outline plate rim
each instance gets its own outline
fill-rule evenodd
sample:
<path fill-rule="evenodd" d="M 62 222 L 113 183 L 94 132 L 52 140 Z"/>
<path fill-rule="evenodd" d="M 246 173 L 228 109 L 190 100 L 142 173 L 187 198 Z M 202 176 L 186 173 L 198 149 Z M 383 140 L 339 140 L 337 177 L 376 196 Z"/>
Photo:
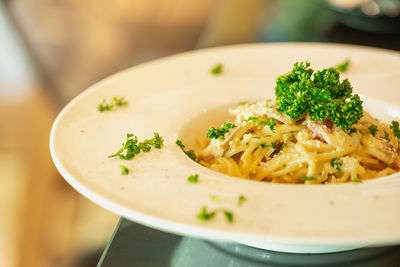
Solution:
<path fill-rule="evenodd" d="M 213 236 L 212 240 L 229 239 L 228 236 L 233 234 L 231 231 L 195 226 L 174 222 L 156 217 L 136 211 L 134 211 L 104 197 L 95 192 L 74 178 L 72 174 L 64 167 L 55 150 L 54 138 L 57 127 L 62 117 L 69 109 L 72 106 L 87 94 L 89 94 L 97 88 L 109 83 L 118 78 L 136 69 L 146 66 L 193 54 L 201 53 L 204 51 L 220 50 L 253 46 L 279 46 L 283 44 L 291 46 L 303 45 L 312 46 L 350 47 L 376 50 L 378 52 L 385 52 L 392 53 L 396 51 L 379 48 L 366 47 L 358 45 L 317 43 L 289 42 L 287 43 L 279 43 L 267 44 L 263 43 L 257 44 L 243 44 L 209 48 L 191 51 L 165 57 L 131 67 L 116 73 L 99 81 L 73 98 L 61 111 L 54 122 L 50 134 L 50 152 L 55 165 L 66 181 L 76 190 L 93 202 L 112 212 L 116 213 L 129 219 L 150 227 L 178 234 L 185 234 L 201 238 Z M 280 237 L 275 235 L 273 236 L 263 236 L 262 241 L 266 237 L 271 242 L 275 242 L 295 244 L 307 244 L 311 245 L 322 244 L 329 245 L 336 244 L 351 243 L 355 239 L 350 237 L 347 241 L 342 237 L 336 240 L 323 238 L 300 238 Z M 235 233 L 238 238 L 249 238 L 260 239 L 260 235 L 245 233 L 247 234 L 241 234 Z M 393 240 L 386 239 L 387 243 L 394 243 L 399 241 L 398 237 L 394 237 Z M 358 240 L 364 243 L 364 241 L 372 241 L 371 240 Z M 181 229 L 175 231 L 170 229 Z M 164 227 L 159 226 L 164 224 Z"/>

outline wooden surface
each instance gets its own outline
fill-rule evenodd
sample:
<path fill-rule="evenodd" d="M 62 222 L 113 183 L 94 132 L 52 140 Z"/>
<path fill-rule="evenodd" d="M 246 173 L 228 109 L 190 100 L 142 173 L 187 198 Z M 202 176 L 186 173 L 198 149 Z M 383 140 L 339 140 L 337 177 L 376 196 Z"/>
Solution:
<path fill-rule="evenodd" d="M 10 19 L 17 30 L 35 68 L 39 83 L 20 85 L 7 91 L 25 92 L 17 98 L 0 98 L 0 217 L 0 266 L 79 266 L 79 259 L 87 254 L 104 247 L 110 236 L 119 217 L 98 207 L 78 194 L 60 177 L 51 160 L 48 147 L 50 127 L 61 107 L 89 85 L 117 71 L 147 60 L 191 49 L 195 47 L 204 25 L 216 0 L 193 1 L 177 0 L 151 0 L 81 1 L 14 0 L 5 2 Z"/>
<path fill-rule="evenodd" d="M 25 96 L 15 99 L 0 99 L 0 159 L 1 223 L 0 249 L 6 255 L 0 258 L 1 266 L 56 266 L 66 266 L 75 255 L 103 246 L 111 234 L 118 217 L 94 205 L 74 191 L 60 176 L 56 170 L 51 160 L 48 147 L 49 134 L 51 125 L 56 115 L 57 109 L 49 98 L 40 90 L 31 89 Z"/>

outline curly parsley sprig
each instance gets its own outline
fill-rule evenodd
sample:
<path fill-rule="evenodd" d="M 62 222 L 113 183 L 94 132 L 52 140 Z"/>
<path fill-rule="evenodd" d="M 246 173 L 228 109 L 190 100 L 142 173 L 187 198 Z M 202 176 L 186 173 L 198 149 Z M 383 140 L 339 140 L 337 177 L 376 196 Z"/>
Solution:
<path fill-rule="evenodd" d="M 224 139 L 226 134 L 227 133 L 228 133 L 230 129 L 236 127 L 236 125 L 231 123 L 225 122 L 223 126 L 220 128 L 218 128 L 210 127 L 206 135 L 207 138 L 214 139 Z"/>
<path fill-rule="evenodd" d="M 115 107 L 118 106 L 124 106 L 129 104 L 127 103 L 129 102 L 125 101 L 124 97 L 114 97 L 110 100 L 112 101 L 107 102 L 104 98 L 102 101 L 97 107 L 100 112 L 113 110 L 112 109 Z"/>
<path fill-rule="evenodd" d="M 344 130 L 349 130 L 353 124 L 357 123 L 359 119 L 363 116 L 362 102 L 357 94 L 352 95 L 352 87 L 350 83 L 347 79 L 340 81 L 340 73 L 334 68 L 330 68 L 315 72 L 310 67 L 310 62 L 294 63 L 293 70 L 289 73 L 278 77 L 276 81 L 275 93 L 278 103 L 278 111 L 282 112 L 295 121 L 309 115 L 312 120 L 321 121 L 325 119 L 331 119 L 335 126 L 342 128 Z"/>
<path fill-rule="evenodd" d="M 178 139 L 177 138 L 176 143 L 182 150 L 186 155 L 194 161 L 199 163 L 200 161 L 197 156 L 194 150 L 185 150 L 185 146 L 182 142 L 182 141 Z"/>
<path fill-rule="evenodd" d="M 147 139 L 142 142 L 139 142 L 137 137 L 133 134 L 129 133 L 126 134 L 127 139 L 125 143 L 123 143 L 121 148 L 114 154 L 108 156 L 109 158 L 118 157 L 125 160 L 129 160 L 133 158 L 142 151 L 144 152 L 148 152 L 152 149 L 150 148 L 153 147 L 159 149 L 163 146 L 163 138 L 157 133 L 158 132 L 154 133 L 154 137 L 151 139 Z"/>

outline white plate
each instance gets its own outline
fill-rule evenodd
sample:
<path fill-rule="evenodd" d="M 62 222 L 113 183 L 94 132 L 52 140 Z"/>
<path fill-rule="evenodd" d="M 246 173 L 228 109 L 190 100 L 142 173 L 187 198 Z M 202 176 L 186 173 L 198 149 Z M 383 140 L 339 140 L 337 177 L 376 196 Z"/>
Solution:
<path fill-rule="evenodd" d="M 394 104 L 400 103 L 400 54 L 396 52 L 356 46 L 327 44 L 293 43 L 277 44 L 253 44 L 200 50 L 161 59 L 132 68 L 107 78 L 83 92 L 64 108 L 53 125 L 50 143 L 51 153 L 56 166 L 65 179 L 78 191 L 102 207 L 136 222 L 168 232 L 215 240 L 232 240 L 262 248 L 290 252 L 313 253 L 337 251 L 368 245 L 382 245 L 400 243 L 400 175 L 396 174 L 360 184 L 322 185 L 313 186 L 270 184 L 235 178 L 209 170 L 189 159 L 174 142 L 180 138 L 187 148 L 195 148 L 195 136 L 206 132 L 209 126 L 215 126 L 227 119 L 227 108 L 245 100 L 259 100 L 274 97 L 274 83 L 278 75 L 288 72 L 296 61 L 310 60 L 315 70 L 335 65 L 347 58 L 351 59 L 349 70 L 343 76 L 349 78 L 356 93 L 360 93 L 365 101 L 365 108 L 374 115 L 387 121 L 400 116 L 400 108 Z M 135 133 L 141 140 L 152 137 L 154 132 L 159 132 L 164 139 L 164 148 L 140 154 L 130 161 L 106 158 L 117 151 L 125 140 L 126 133 Z M 204 205 L 211 209 L 220 208 L 230 210 L 234 215 L 234 223 L 228 223 L 221 212 L 209 222 L 199 221 L 196 216 Z M 97 105 L 104 99 L 109 99 L 114 96 L 124 96 L 130 105 L 107 112 L 98 112 Z M 218 62 L 222 62 L 224 67 L 222 75 L 211 75 L 209 69 Z M 199 174 L 199 182 L 195 184 L 187 182 L 187 177 L 195 173 Z M 120 174 L 120 164 L 126 165 L 130 170 L 130 174 L 126 176 Z M 238 195 L 245 195 L 248 199 L 243 205 L 237 206 Z M 220 197 L 220 203 L 211 201 L 210 194 Z"/>

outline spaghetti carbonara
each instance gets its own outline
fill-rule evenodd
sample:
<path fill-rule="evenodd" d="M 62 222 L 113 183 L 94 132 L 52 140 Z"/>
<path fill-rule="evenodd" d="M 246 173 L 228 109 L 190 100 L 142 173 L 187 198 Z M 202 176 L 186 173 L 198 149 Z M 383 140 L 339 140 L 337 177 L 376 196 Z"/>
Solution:
<path fill-rule="evenodd" d="M 395 131 L 398 127 L 398 123 L 393 121 L 391 126 L 381 122 L 362 110 L 362 117 L 347 131 L 334 125 L 331 119 L 312 120 L 308 114 L 296 120 L 292 119 L 284 113 L 278 111 L 278 100 L 268 100 L 250 104 L 241 104 L 229 111 L 233 118 L 229 123 L 225 123 L 220 129 L 211 128 L 214 132 L 208 132 L 208 139 L 203 142 L 203 147 L 199 155 L 200 163 L 216 171 L 238 177 L 260 181 L 280 183 L 305 183 L 310 184 L 356 182 L 364 180 L 389 175 L 400 170 L 399 141 Z"/>

